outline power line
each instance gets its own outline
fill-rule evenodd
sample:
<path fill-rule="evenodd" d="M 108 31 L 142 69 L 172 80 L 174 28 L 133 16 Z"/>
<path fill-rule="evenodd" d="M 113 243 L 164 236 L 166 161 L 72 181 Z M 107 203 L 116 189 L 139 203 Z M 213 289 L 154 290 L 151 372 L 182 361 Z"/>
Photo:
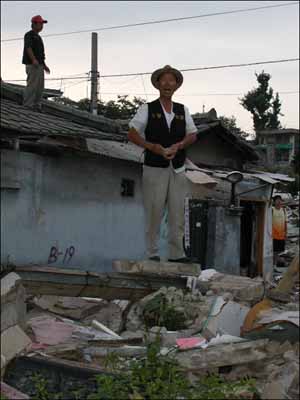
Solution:
<path fill-rule="evenodd" d="M 86 33 L 102 31 L 108 30 L 121 29 L 130 27 L 134 27 L 172 22 L 202 18 L 223 15 L 233 14 L 259 10 L 266 9 L 282 7 L 300 4 L 297 2 L 286 3 L 280 4 L 249 8 L 245 9 L 239 9 L 228 11 L 197 15 L 195 16 L 190 16 L 159 20 L 145 21 L 146 22 L 135 23 L 105 27 L 96 28 L 92 29 L 80 30 L 67 32 L 48 34 L 42 36 L 44 37 L 54 37 L 70 35 L 82 33 Z M 23 36 L 18 38 L 13 38 L 1 40 L 1 42 L 11 42 L 16 41 L 23 40 Z"/>
<path fill-rule="evenodd" d="M 262 61 L 250 63 L 234 64 L 216 66 L 200 67 L 184 69 L 180 69 L 181 73 L 182 72 L 201 71 L 202 70 L 223 69 L 226 68 L 241 67 L 258 65 L 269 64 L 281 63 L 288 62 L 297 61 L 300 59 L 298 58 L 292 58 L 290 59 L 284 59 L 276 60 Z M 139 73 L 118 74 L 106 75 L 102 75 L 102 78 L 115 77 L 135 76 L 138 75 L 152 75 L 152 72 L 137 72 Z"/>
<path fill-rule="evenodd" d="M 209 70 L 229 68 L 242 67 L 259 65 L 270 64 L 289 62 L 299 61 L 299 58 L 292 58 L 288 59 L 284 59 L 274 60 L 263 61 L 248 63 L 233 64 L 214 66 L 203 67 L 199 67 L 184 69 L 180 69 L 181 72 L 189 72 L 196 71 Z M 100 74 L 100 78 L 127 77 L 131 76 L 150 75 L 153 73 L 151 72 L 139 72 L 135 73 L 119 74 L 104 75 Z M 65 80 L 84 79 L 91 79 L 83 76 L 79 77 L 80 76 L 75 77 L 67 76 L 68 77 L 49 78 L 45 81 Z M 20 79 L 16 80 L 8 80 L 5 82 L 22 82 L 27 81 L 24 79 Z"/>
<path fill-rule="evenodd" d="M 191 94 L 185 93 L 181 94 L 179 93 L 175 95 L 185 97 L 185 96 L 189 97 L 212 96 L 237 96 L 245 94 L 243 93 L 197 93 Z M 157 93 L 138 93 L 118 92 L 101 92 L 102 95 L 131 95 L 142 96 L 146 95 L 151 96 L 157 96 Z M 298 91 L 284 91 L 280 92 L 277 93 L 281 94 L 296 94 L 300 92 Z"/>
<path fill-rule="evenodd" d="M 69 77 L 64 77 L 48 78 L 44 80 L 47 81 L 58 81 L 71 80 L 86 79 L 88 81 L 90 78 L 86 76 L 79 76 L 75 77 L 67 76 Z M 14 80 L 5 80 L 5 82 L 24 82 L 27 80 L 25 79 L 18 79 Z"/>

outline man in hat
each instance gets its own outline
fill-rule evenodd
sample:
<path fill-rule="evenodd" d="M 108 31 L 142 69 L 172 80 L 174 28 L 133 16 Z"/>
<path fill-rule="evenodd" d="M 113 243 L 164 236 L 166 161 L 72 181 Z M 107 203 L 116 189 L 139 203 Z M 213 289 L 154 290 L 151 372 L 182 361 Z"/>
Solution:
<path fill-rule="evenodd" d="M 197 130 L 188 109 L 183 105 L 172 101 L 173 93 L 183 84 L 183 77 L 180 71 L 167 65 L 163 68 L 157 70 L 152 74 L 151 81 L 154 87 L 159 90 L 160 95 L 158 99 L 154 101 L 141 106 L 129 124 L 128 140 L 145 149 L 145 156 L 143 170 L 143 191 L 146 228 L 146 242 L 148 258 L 152 260 L 160 261 L 158 250 L 158 242 L 161 223 L 166 205 L 168 210 L 169 238 L 169 261 L 180 262 L 190 262 L 184 255 L 183 245 L 184 225 L 184 200 L 187 188 L 185 169 L 186 147 L 196 141 Z"/>
<path fill-rule="evenodd" d="M 285 266 L 285 263 L 280 259 L 279 254 L 285 250 L 285 244 L 287 232 L 287 218 L 286 211 L 283 206 L 282 198 L 279 194 L 273 197 L 274 205 L 272 211 L 272 229 L 273 243 L 274 265 L 280 264 Z"/>
<path fill-rule="evenodd" d="M 26 65 L 27 82 L 27 86 L 24 91 L 23 102 L 24 106 L 36 110 L 41 110 L 41 101 L 44 88 L 44 71 L 50 74 L 50 70 L 45 62 L 45 54 L 43 41 L 39 34 L 42 30 L 44 25 L 48 21 L 43 19 L 40 15 L 32 17 L 31 24 L 32 29 L 24 35 L 24 46 L 22 63 Z"/>

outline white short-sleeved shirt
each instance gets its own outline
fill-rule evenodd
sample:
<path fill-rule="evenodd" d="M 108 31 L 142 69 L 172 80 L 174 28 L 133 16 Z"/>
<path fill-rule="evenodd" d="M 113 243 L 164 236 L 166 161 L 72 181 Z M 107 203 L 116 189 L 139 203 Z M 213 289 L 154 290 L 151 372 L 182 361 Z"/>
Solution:
<path fill-rule="evenodd" d="M 145 139 L 145 131 L 148 121 L 148 104 L 144 104 L 140 106 L 135 115 L 129 123 L 129 127 L 134 129 Z M 197 129 L 187 107 L 184 106 L 186 126 L 186 135 L 188 135 L 197 132 Z M 170 130 L 171 123 L 175 115 L 173 111 L 173 105 L 170 113 L 167 113 L 161 102 L 162 108 L 169 128 Z M 176 173 L 184 171 L 186 167 L 182 167 L 174 170 Z"/>

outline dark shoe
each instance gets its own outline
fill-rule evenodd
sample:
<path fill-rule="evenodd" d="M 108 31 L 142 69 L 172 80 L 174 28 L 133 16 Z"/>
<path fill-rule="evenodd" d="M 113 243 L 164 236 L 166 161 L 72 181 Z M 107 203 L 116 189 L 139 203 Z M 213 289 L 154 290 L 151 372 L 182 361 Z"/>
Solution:
<path fill-rule="evenodd" d="M 160 257 L 158 256 L 152 256 L 154 257 L 149 257 L 149 260 L 153 261 L 160 262 Z"/>
<path fill-rule="evenodd" d="M 169 262 L 184 263 L 191 263 L 193 262 L 190 258 L 186 257 L 180 257 L 182 258 L 174 259 L 168 259 Z"/>

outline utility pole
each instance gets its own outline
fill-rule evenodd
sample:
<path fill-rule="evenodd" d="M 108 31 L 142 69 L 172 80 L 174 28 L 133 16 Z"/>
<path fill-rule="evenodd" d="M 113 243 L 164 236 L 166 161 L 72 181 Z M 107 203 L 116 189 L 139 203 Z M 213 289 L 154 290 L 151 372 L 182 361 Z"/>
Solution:
<path fill-rule="evenodd" d="M 98 70 L 98 34 L 94 32 L 92 32 L 91 54 L 91 102 L 90 109 L 91 113 L 96 114 L 97 114 L 97 97 L 98 79 L 99 75 Z"/>

